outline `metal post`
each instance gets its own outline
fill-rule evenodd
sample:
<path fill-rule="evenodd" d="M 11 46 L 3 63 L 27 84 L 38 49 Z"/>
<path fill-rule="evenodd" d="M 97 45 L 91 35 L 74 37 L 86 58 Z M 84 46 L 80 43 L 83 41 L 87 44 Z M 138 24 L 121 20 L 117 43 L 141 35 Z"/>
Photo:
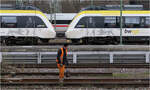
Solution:
<path fill-rule="evenodd" d="M 55 28 L 54 26 L 56 32 L 56 15 L 57 7 L 56 3 L 57 5 L 57 0 L 55 0 L 54 3 L 54 14 L 55 12 L 54 19 L 54 24 Z"/>
<path fill-rule="evenodd" d="M 150 62 L 149 57 L 149 55 L 150 53 L 146 53 L 146 63 L 149 63 Z"/>
<path fill-rule="evenodd" d="M 93 0 L 91 0 L 91 6 L 93 6 Z"/>
<path fill-rule="evenodd" d="M 2 61 L 2 52 L 0 52 L 0 64 Z"/>
<path fill-rule="evenodd" d="M 75 52 L 73 55 L 73 63 L 77 63 L 77 54 Z"/>
<path fill-rule="evenodd" d="M 2 52 L 0 52 L 0 71 L 3 71 L 1 70 L 2 66 L 1 68 L 2 62 L 1 64 L 2 60 Z M 0 78 L 3 78 L 1 76 L 0 74 Z M 1 79 L 0 81 L 1 83 Z M 0 46 L 0 48 L 1 48 L 1 47 Z M 0 73 L 1 75 L 1 72 Z"/>
<path fill-rule="evenodd" d="M 113 63 L 113 53 L 110 53 L 110 63 Z"/>
<path fill-rule="evenodd" d="M 16 5 L 21 6 L 23 6 L 23 1 L 21 0 L 16 0 Z"/>
<path fill-rule="evenodd" d="M 122 0 L 120 0 L 120 45 L 122 45 Z"/>
<path fill-rule="evenodd" d="M 52 24 L 52 1 L 49 1 L 50 14 L 49 19 L 50 17 L 50 21 Z"/>
<path fill-rule="evenodd" d="M 19 5 L 19 1 L 17 0 L 16 1 L 16 5 Z"/>
<path fill-rule="evenodd" d="M 41 53 L 39 52 L 37 52 L 38 57 L 37 61 L 38 59 L 37 63 L 40 64 L 41 64 Z"/>

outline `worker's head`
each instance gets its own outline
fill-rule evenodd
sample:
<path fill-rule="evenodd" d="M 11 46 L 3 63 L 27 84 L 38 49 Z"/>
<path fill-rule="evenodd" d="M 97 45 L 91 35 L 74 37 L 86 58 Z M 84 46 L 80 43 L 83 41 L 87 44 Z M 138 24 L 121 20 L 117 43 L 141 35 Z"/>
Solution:
<path fill-rule="evenodd" d="M 68 44 L 66 43 L 63 45 L 66 49 L 68 46 Z"/>

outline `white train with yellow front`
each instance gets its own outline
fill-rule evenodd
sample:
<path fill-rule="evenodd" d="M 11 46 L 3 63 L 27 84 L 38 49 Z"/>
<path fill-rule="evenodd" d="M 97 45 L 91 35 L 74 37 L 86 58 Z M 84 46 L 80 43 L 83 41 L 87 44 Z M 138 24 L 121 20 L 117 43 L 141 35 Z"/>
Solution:
<path fill-rule="evenodd" d="M 65 34 L 67 39 L 73 40 L 71 41 L 73 42 L 82 42 L 86 44 L 93 42 L 97 43 L 114 44 L 118 44 L 120 41 L 120 11 L 118 10 L 86 10 L 88 11 L 83 11 L 78 14 L 73 20 L 69 26 Z M 135 10 L 132 10 L 128 11 L 122 11 L 122 17 L 123 15 L 122 22 L 122 37 L 123 43 L 130 42 L 136 42 L 147 43 L 148 45 L 150 38 L 150 11 L 139 10 L 133 11 Z"/>
<path fill-rule="evenodd" d="M 12 44 L 23 43 L 37 44 L 39 39 L 40 40 L 43 42 L 47 42 L 50 39 L 54 39 L 56 35 L 54 28 L 47 18 L 41 11 L 37 10 L 0 10 L 0 31 L 1 43 Z"/>

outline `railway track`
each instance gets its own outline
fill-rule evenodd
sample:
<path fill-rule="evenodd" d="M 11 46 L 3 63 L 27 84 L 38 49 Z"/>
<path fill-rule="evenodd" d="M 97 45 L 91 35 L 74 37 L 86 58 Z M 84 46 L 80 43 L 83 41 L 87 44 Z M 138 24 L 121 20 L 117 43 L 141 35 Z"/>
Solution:
<path fill-rule="evenodd" d="M 57 72 L 22 72 L 18 73 L 17 71 L 17 73 L 15 72 L 11 73 L 13 72 L 9 73 L 1 73 L 2 77 L 4 75 L 9 75 L 9 74 L 17 76 L 15 75 L 25 76 L 27 76 L 30 75 L 28 76 L 33 75 L 57 75 L 58 77 L 59 73 Z M 96 72 L 70 72 L 69 74 L 72 76 L 74 76 L 81 75 L 79 76 L 84 75 L 84 76 L 91 75 L 99 75 L 112 76 L 112 73 L 108 73 Z"/>
<path fill-rule="evenodd" d="M 129 87 L 127 86 L 145 87 L 149 87 L 150 81 L 150 79 L 147 77 L 137 77 L 139 78 L 130 77 L 123 79 L 119 76 L 113 76 L 113 72 L 106 71 L 102 72 L 93 71 L 95 72 L 87 71 L 80 70 L 80 68 L 89 68 L 94 67 L 93 70 L 96 68 L 99 68 L 94 64 L 80 64 L 78 67 L 78 64 L 73 64 L 75 65 L 74 67 L 72 63 L 72 67 L 70 64 L 69 68 L 75 68 L 79 69 L 79 71 L 70 71 L 71 77 L 65 78 L 63 82 L 63 85 L 66 86 L 82 86 L 80 85 L 89 86 L 104 86 L 108 87 L 121 86 Z M 32 70 L 30 71 L 26 70 L 22 72 L 6 72 L 1 73 L 2 78 L 0 79 L 1 81 L 1 85 L 4 86 L 25 86 L 36 85 L 34 86 L 42 85 L 42 86 L 46 85 L 55 86 L 59 86 L 60 84 L 58 77 L 58 71 L 52 69 L 57 67 L 53 64 L 53 66 L 49 64 L 11 64 L 17 67 L 15 68 L 22 68 L 29 69 L 33 68 L 37 69 L 37 71 Z M 114 65 L 116 68 L 116 65 L 120 66 L 125 64 L 98 64 L 97 65 L 98 65 L 102 67 L 112 68 L 113 66 Z M 127 64 L 129 65 L 128 68 L 133 68 L 134 65 L 135 67 L 135 64 Z M 140 65 L 142 69 L 143 67 L 144 69 L 143 64 L 136 64 L 138 68 L 139 68 Z M 48 69 L 48 68 L 52 68 L 50 72 Z M 44 68 L 46 71 L 43 72 Z M 9 74 L 10 76 L 11 77 L 7 77 Z M 126 68 L 128 67 L 126 66 L 125 66 Z M 148 68 L 150 66 L 146 67 Z M 149 64 L 145 64 L 147 65 Z M 90 68 L 89 70 L 91 70 Z M 141 75 L 143 75 L 142 73 Z M 5 76 L 6 74 L 6 77 Z"/>
<path fill-rule="evenodd" d="M 145 64 L 147 63 L 142 63 L 144 64 L 140 63 L 132 63 L 134 64 L 128 63 L 123 63 L 125 64 L 117 63 L 110 64 L 108 63 L 85 63 L 81 64 L 71 64 L 65 67 L 70 68 L 150 68 L 150 67 L 149 63 Z M 9 64 L 7 65 L 13 66 L 17 68 L 57 68 L 56 64 L 52 63 L 54 64 Z"/>
<path fill-rule="evenodd" d="M 139 86 L 145 86 L 143 87 L 147 86 L 148 88 L 150 79 L 93 79 L 87 78 L 89 79 L 64 79 L 63 84 L 64 85 L 118 85 L 116 86 L 121 85 L 126 85 L 124 86 L 128 85 Z M 14 78 L 8 78 L 6 79 L 1 79 L 2 82 L 1 85 L 58 85 L 60 84 L 58 79 L 30 79 Z"/>

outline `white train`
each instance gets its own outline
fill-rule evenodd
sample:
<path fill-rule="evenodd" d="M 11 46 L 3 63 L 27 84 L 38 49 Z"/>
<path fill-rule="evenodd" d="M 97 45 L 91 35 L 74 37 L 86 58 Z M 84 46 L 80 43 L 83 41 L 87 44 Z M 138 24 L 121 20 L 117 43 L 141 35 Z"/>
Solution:
<path fill-rule="evenodd" d="M 76 16 L 69 26 L 66 32 L 65 33 L 66 37 L 73 42 L 77 42 L 75 43 L 81 42 L 85 44 L 94 43 L 94 42 L 97 43 L 114 44 L 118 44 L 120 41 L 120 11 L 118 10 L 86 10 L 88 11 L 83 11 L 77 14 Z M 127 11 L 127 10 L 122 12 L 123 17 L 123 21 L 122 36 L 123 43 L 130 42 L 136 42 L 147 43 L 148 45 L 150 38 L 150 11 L 138 10 L 133 10 Z"/>
<path fill-rule="evenodd" d="M 56 33 L 53 26 L 52 25 L 49 21 L 48 19 L 41 11 L 37 10 L 0 10 L 0 31 L 1 43 L 10 44 L 15 44 L 19 43 L 26 44 L 24 43 L 36 44 L 40 39 L 43 42 L 48 42 L 50 38 L 51 39 L 54 39 L 56 37 Z"/>

